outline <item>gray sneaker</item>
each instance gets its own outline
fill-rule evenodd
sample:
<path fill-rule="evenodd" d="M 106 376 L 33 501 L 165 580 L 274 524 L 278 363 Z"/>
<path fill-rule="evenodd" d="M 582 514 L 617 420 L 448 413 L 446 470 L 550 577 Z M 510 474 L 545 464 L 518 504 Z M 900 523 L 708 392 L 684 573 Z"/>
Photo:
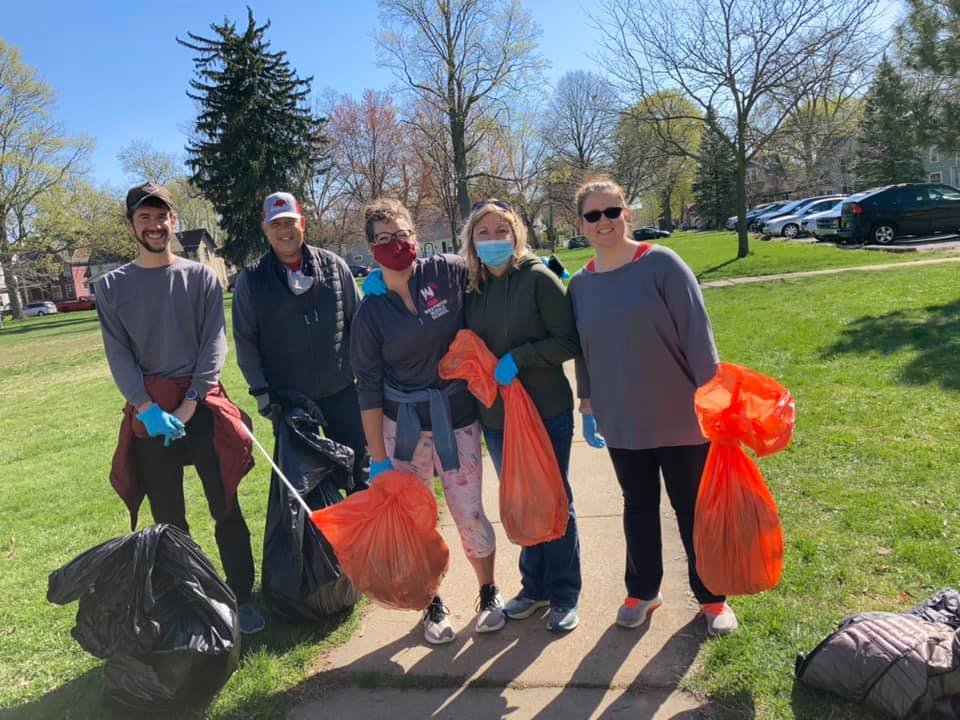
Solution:
<path fill-rule="evenodd" d="M 538 610 L 549 606 L 549 601 L 545 600 L 533 600 L 522 595 L 518 595 L 507 602 L 504 608 L 505 615 L 511 619 L 516 620 L 520 620 L 528 618 Z"/>
<path fill-rule="evenodd" d="M 425 640 L 430 644 L 437 645 L 449 643 L 455 641 L 455 632 L 448 619 L 449 611 L 439 597 L 434 597 L 424 613 L 423 623 Z"/>
<path fill-rule="evenodd" d="M 546 626 L 548 630 L 565 632 L 573 630 L 579 623 L 579 618 L 577 608 L 557 608 L 551 607 Z"/>
<path fill-rule="evenodd" d="M 738 620 L 732 608 L 724 602 L 719 603 L 708 603 L 701 606 L 706 622 L 707 635 L 712 637 L 716 636 L 729 634 L 737 630 L 739 626 Z"/>
<path fill-rule="evenodd" d="M 657 597 L 646 601 L 631 597 L 627 597 L 623 604 L 618 611 L 616 621 L 618 625 L 628 628 L 636 628 L 641 626 L 647 622 L 654 611 L 662 605 L 662 596 L 658 593 Z"/>
<path fill-rule="evenodd" d="M 478 633 L 492 632 L 502 629 L 506 622 L 506 618 L 503 609 L 503 598 L 497 587 L 491 583 L 480 587 L 479 599 L 477 605 L 478 615 L 475 628 Z"/>

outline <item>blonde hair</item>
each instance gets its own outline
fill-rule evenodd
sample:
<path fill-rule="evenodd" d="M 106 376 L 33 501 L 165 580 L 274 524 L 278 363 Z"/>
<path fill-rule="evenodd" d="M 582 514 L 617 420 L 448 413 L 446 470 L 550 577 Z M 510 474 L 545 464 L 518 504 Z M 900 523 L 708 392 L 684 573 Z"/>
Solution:
<path fill-rule="evenodd" d="M 588 179 L 581 184 L 576 193 L 575 198 L 578 218 L 582 216 L 584 203 L 587 197 L 594 192 L 604 192 L 616 195 L 621 199 L 622 207 L 629 212 L 629 208 L 624 189 L 618 183 L 608 176 L 597 176 Z"/>
<path fill-rule="evenodd" d="M 365 233 L 368 244 L 374 244 L 374 223 L 379 222 L 389 222 L 403 218 L 409 223 L 411 232 L 416 232 L 412 217 L 408 209 L 398 200 L 387 198 L 378 198 L 371 201 L 364 206 L 364 223 Z"/>
<path fill-rule="evenodd" d="M 510 267 L 514 266 L 519 258 L 524 257 L 529 251 L 527 245 L 527 229 L 517 213 L 511 209 L 502 208 L 491 200 L 473 211 L 468 218 L 461 235 L 462 255 L 466 260 L 469 274 L 467 292 L 480 292 L 480 284 L 489 277 L 489 270 L 480 262 L 476 249 L 473 233 L 476 226 L 482 218 L 489 214 L 494 214 L 504 219 L 511 229 L 514 245 L 514 255 L 510 262 Z"/>

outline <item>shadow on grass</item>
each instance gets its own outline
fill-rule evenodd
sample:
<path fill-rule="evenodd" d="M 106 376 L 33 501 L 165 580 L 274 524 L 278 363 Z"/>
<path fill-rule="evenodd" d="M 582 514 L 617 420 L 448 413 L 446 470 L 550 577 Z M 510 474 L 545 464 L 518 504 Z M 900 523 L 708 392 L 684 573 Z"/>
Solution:
<path fill-rule="evenodd" d="M 20 335 L 37 331 L 61 329 L 82 324 L 94 324 L 98 322 L 96 313 L 92 312 L 83 316 L 76 315 L 72 313 L 67 317 L 46 320 L 43 318 L 18 321 L 9 324 L 5 321 L 4 326 L 0 331 L 0 337 L 7 335 Z"/>
<path fill-rule="evenodd" d="M 808 687 L 795 679 L 791 696 L 791 706 L 796 720 L 822 720 L 827 717 L 833 720 L 874 720 L 877 715 L 866 710 L 862 706 L 849 702 L 829 693 Z"/>
<path fill-rule="evenodd" d="M 740 260 L 742 258 L 734 257 L 727 261 L 703 270 L 696 274 L 697 282 L 711 279 L 711 274 L 724 268 Z"/>
<path fill-rule="evenodd" d="M 73 720 L 130 720 L 132 711 L 128 708 L 114 708 L 107 702 L 102 666 L 98 666 L 36 699 L 15 707 L 0 710 L 0 720 L 31 720 L 61 718 Z M 347 610 L 317 623 L 305 624 L 288 624 L 277 621 L 271 622 L 264 631 L 253 636 L 243 636 L 241 643 L 241 667 L 234 676 L 241 672 L 244 655 L 264 650 L 271 655 L 282 655 L 301 643 L 320 644 L 349 619 L 351 611 Z M 145 710 L 138 710 L 135 717 L 139 720 L 199 720 L 205 716 L 207 705 L 152 714 Z M 245 703 L 246 710 L 240 717 L 282 717 L 282 713 L 276 711 L 276 698 L 272 696 L 257 696 Z"/>
<path fill-rule="evenodd" d="M 837 354 L 866 354 L 877 353 L 888 355 L 902 351 L 915 353 L 914 358 L 900 371 L 898 380 L 903 384 L 920 385 L 935 383 L 948 390 L 960 390 L 960 364 L 956 361 L 960 348 L 960 299 L 943 305 L 933 305 L 917 310 L 896 310 L 880 316 L 864 316 L 850 323 L 843 331 L 839 340 L 821 353 L 824 358 Z"/>

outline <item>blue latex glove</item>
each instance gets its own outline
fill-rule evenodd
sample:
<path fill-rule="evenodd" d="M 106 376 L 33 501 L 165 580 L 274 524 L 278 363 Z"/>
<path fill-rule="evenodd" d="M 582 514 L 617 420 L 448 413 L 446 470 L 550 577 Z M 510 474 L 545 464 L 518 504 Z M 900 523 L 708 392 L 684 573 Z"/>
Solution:
<path fill-rule="evenodd" d="M 371 481 L 379 474 L 384 471 L 393 469 L 392 461 L 388 457 L 381 461 L 375 461 L 371 460 L 369 471 L 369 478 Z"/>
<path fill-rule="evenodd" d="M 137 414 L 136 418 L 143 423 L 150 437 L 164 436 L 164 445 L 168 447 L 171 441 L 182 437 L 186 434 L 184 424 L 175 416 L 162 410 L 158 404 L 154 403 L 146 410 Z"/>
<path fill-rule="evenodd" d="M 508 385 L 515 379 L 518 372 L 518 368 L 511 353 L 508 353 L 501 357 L 496 366 L 494 372 L 494 377 L 497 383 L 501 385 Z"/>
<path fill-rule="evenodd" d="M 606 447 L 606 443 L 604 437 L 599 434 L 597 423 L 595 416 L 591 414 L 586 414 L 582 416 L 583 430 L 583 435 L 584 439 L 591 447 L 599 449 Z"/>
<path fill-rule="evenodd" d="M 370 295 L 377 296 L 387 294 L 387 288 L 384 281 L 381 269 L 378 268 L 371 271 L 366 277 L 364 281 L 362 290 L 365 295 Z"/>

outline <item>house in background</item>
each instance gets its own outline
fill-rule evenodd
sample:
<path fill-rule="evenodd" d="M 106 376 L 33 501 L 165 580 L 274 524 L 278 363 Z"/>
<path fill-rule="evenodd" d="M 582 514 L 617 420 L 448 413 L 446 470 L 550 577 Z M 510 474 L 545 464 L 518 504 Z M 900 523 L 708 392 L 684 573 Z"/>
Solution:
<path fill-rule="evenodd" d="M 922 151 L 922 157 L 924 169 L 927 174 L 926 180 L 931 183 L 940 183 L 950 185 L 954 187 L 960 187 L 960 153 L 948 154 L 937 148 L 929 148 Z"/>
<path fill-rule="evenodd" d="M 182 257 L 199 262 L 212 268 L 216 274 L 222 288 L 226 288 L 228 281 L 228 268 L 223 258 L 218 255 L 219 245 L 213 236 L 204 228 L 176 232 L 176 239 L 172 241 L 173 252 Z"/>

